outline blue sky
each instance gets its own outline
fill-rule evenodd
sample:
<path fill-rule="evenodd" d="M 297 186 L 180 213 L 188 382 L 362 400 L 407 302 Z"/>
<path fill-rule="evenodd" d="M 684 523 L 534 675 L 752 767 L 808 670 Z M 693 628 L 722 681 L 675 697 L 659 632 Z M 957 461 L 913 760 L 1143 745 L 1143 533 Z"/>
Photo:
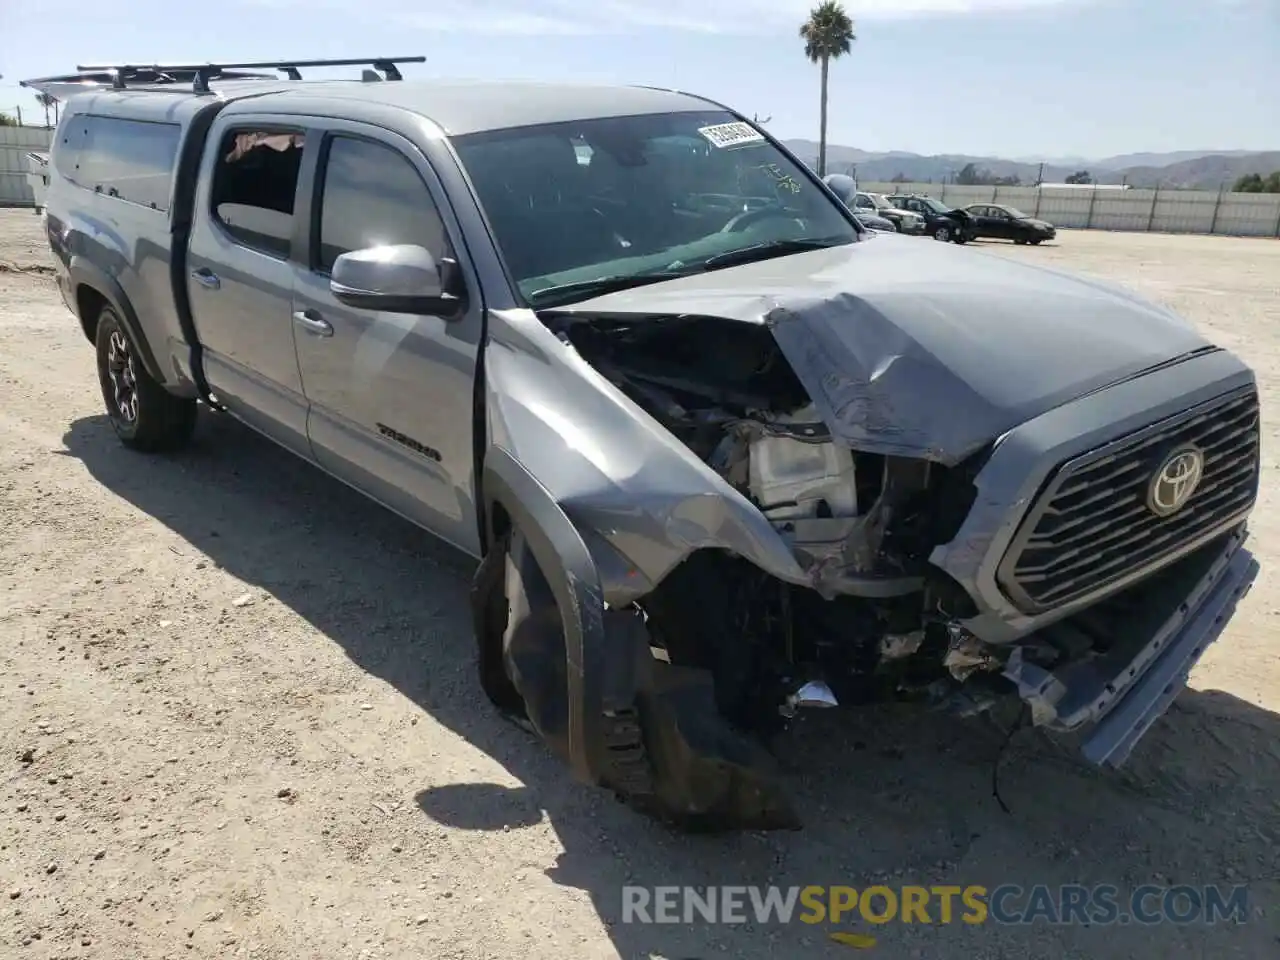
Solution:
<path fill-rule="evenodd" d="M 1034 158 L 1190 149 L 1280 149 L 1280 0 L 846 0 L 859 34 L 852 54 L 832 67 L 830 141 L 873 150 L 893 149 Z M 818 136 L 818 71 L 804 60 L 796 30 L 814 0 L 232 0 L 193 5 L 168 0 L 0 0 L 0 111 L 33 104 L 17 79 L 71 70 L 77 62 L 236 59 L 426 54 L 427 64 L 409 69 L 419 76 L 472 76 L 649 83 L 700 92 L 771 120 L 770 129 L 782 137 Z"/>

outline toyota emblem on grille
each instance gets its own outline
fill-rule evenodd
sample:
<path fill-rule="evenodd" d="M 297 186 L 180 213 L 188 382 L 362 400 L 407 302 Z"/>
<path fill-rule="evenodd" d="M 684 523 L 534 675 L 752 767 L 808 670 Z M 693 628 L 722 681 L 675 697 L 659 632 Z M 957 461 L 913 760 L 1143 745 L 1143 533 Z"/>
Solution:
<path fill-rule="evenodd" d="M 1155 514 L 1162 517 L 1170 516 L 1180 510 L 1190 499 L 1196 490 L 1203 476 L 1204 460 L 1202 453 L 1194 447 L 1185 447 L 1174 451 L 1166 457 L 1156 470 L 1149 484 L 1147 498 L 1147 506 Z"/>

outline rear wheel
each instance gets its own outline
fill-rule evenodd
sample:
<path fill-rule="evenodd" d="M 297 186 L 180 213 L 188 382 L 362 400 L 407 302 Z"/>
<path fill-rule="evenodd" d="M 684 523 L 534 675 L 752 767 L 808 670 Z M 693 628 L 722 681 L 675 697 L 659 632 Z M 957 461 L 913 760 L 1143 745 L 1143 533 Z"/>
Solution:
<path fill-rule="evenodd" d="M 148 373 L 141 359 L 138 347 L 112 308 L 106 305 L 97 319 L 96 344 L 98 373 L 105 406 L 113 428 L 122 443 L 129 448 L 145 452 L 159 452 L 179 449 L 189 441 L 194 430 L 197 412 L 195 400 L 173 396 Z"/>

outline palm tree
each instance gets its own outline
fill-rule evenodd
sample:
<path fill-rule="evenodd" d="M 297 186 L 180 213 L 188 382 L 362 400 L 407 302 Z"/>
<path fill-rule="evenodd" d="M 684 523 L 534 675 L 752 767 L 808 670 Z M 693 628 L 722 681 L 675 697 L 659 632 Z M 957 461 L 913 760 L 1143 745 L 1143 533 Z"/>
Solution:
<path fill-rule="evenodd" d="M 47 93 L 40 92 L 35 95 L 36 102 L 43 108 L 45 117 L 45 126 L 50 128 L 50 109 L 54 107 L 55 113 L 55 123 L 56 121 L 56 107 L 58 103 L 57 98 Z"/>
<path fill-rule="evenodd" d="M 856 38 L 853 21 L 838 0 L 823 0 L 811 12 L 809 18 L 799 29 L 799 35 L 804 41 L 806 58 L 821 66 L 821 106 L 818 175 L 825 176 L 827 135 L 828 79 L 830 61 L 851 52 L 851 44 Z"/>

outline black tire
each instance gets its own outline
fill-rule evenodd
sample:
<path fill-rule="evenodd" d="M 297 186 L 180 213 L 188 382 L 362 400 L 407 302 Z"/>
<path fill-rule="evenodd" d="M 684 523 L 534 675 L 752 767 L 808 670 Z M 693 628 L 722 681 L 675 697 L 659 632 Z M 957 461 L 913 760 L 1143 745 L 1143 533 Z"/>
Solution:
<path fill-rule="evenodd" d="M 1038 238 L 1028 241 L 1032 245 L 1039 245 L 1042 241 L 1043 238 Z"/>
<path fill-rule="evenodd" d="M 99 379 L 105 406 L 113 428 L 121 442 L 128 448 L 149 453 L 174 451 L 186 445 L 194 431 L 197 414 L 197 400 L 173 396 L 147 372 L 137 344 L 110 306 L 104 306 L 98 316 L 95 341 Z"/>
<path fill-rule="evenodd" d="M 952 238 L 952 232 L 950 226 L 945 224 L 940 224 L 934 229 L 933 236 L 936 241 L 943 242 L 949 242 Z"/>
<path fill-rule="evenodd" d="M 1025 239 L 1015 239 L 1014 241 L 1016 245 L 1026 245 L 1029 241 Z"/>

